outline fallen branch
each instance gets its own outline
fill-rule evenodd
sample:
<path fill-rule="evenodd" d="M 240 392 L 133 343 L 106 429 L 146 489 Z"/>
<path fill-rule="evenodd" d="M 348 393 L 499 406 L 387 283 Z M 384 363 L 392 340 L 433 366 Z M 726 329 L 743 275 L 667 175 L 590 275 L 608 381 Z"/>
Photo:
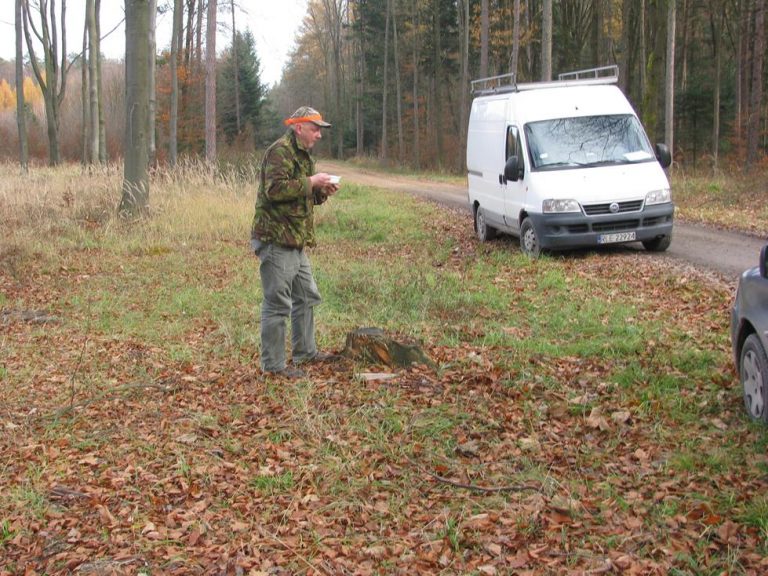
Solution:
<path fill-rule="evenodd" d="M 472 484 L 463 483 L 446 478 L 425 470 L 424 472 L 438 481 L 456 487 L 479 492 L 490 493 L 513 492 L 533 491 L 538 492 L 542 492 L 542 487 L 537 485 L 529 484 L 522 484 L 502 486 L 483 486 Z"/>
<path fill-rule="evenodd" d="M 487 493 L 520 492 L 527 491 L 542 492 L 542 486 L 531 484 L 520 484 L 501 486 L 483 486 L 459 482 L 454 480 L 440 476 L 423 468 L 416 462 L 406 456 L 406 459 L 413 465 L 421 471 L 439 482 L 456 487 L 473 491 Z"/>
<path fill-rule="evenodd" d="M 113 388 L 90 399 L 77 404 L 71 404 L 59 410 L 51 416 L 55 419 L 57 419 L 79 408 L 83 408 L 100 401 L 117 395 L 125 391 L 135 389 L 155 389 L 165 393 L 171 392 L 175 390 L 176 386 L 151 383 L 130 383 Z"/>

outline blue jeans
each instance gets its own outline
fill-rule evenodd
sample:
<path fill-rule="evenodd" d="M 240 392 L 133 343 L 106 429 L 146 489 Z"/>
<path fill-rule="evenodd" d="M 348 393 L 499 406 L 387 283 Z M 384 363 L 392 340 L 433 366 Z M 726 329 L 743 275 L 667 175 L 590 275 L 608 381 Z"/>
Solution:
<path fill-rule="evenodd" d="M 292 360 L 296 364 L 309 360 L 317 354 L 313 307 L 320 304 L 322 300 L 313 276 L 309 260 L 303 249 L 288 248 L 274 244 L 262 244 L 258 241 L 253 243 L 254 249 L 260 260 L 260 273 L 263 295 L 261 310 L 261 368 L 265 371 L 279 371 L 286 367 L 285 349 L 286 335 L 286 320 L 290 315 L 291 327 Z"/>

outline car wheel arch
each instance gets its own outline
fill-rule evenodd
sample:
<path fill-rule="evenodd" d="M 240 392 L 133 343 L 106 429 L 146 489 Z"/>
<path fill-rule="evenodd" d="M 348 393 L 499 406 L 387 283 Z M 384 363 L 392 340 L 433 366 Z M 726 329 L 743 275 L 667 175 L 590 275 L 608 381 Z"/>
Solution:
<path fill-rule="evenodd" d="M 740 324 L 736 332 L 737 336 L 736 341 L 735 351 L 737 359 L 740 358 L 743 347 L 745 342 L 750 335 L 758 333 L 753 325 L 746 319 L 741 319 Z"/>

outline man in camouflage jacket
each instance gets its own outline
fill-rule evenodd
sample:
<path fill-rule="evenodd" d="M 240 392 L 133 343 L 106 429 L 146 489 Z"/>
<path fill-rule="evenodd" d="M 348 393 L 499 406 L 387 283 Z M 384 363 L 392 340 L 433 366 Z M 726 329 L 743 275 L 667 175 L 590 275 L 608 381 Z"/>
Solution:
<path fill-rule="evenodd" d="M 252 228 L 251 245 L 260 260 L 260 272 L 263 294 L 261 310 L 261 367 L 264 372 L 295 378 L 305 376 L 298 364 L 326 359 L 328 355 L 318 351 L 315 340 L 313 308 L 322 301 L 312 273 L 310 263 L 304 249 L 315 245 L 314 222 L 313 218 L 314 206 L 321 204 L 339 189 L 332 176 L 326 173 L 315 173 L 315 163 L 309 152 L 321 136 L 321 129 L 330 126 L 315 109 L 305 106 L 298 109 L 285 123 L 290 129 L 266 150 L 261 165 L 260 182 Z M 286 319 L 290 316 L 293 367 L 286 367 L 285 351 Z"/>

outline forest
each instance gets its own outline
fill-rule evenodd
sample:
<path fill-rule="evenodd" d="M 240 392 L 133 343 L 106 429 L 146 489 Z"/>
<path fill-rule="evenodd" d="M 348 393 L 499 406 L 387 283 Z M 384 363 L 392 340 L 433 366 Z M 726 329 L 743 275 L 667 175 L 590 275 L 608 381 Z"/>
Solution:
<path fill-rule="evenodd" d="M 550 80 L 563 72 L 614 64 L 619 65 L 619 83 L 640 116 L 653 142 L 664 141 L 672 147 L 675 166 L 693 169 L 751 169 L 763 162 L 767 146 L 765 88 L 765 0 L 311 0 L 280 81 L 273 86 L 261 84 L 259 59 L 252 31 L 238 29 L 237 15 L 245 8 L 233 0 L 149 0 L 150 13 L 174 13 L 171 46 L 156 46 L 153 17 L 147 27 L 151 47 L 148 115 L 151 163 L 175 163 L 178 157 L 211 157 L 211 141 L 217 141 L 216 158 L 256 151 L 282 131 L 280 120 L 301 104 L 321 109 L 334 124 L 320 152 L 337 158 L 370 157 L 382 163 L 462 173 L 472 79 L 514 73 L 517 83 Z M 0 157 L 11 161 L 23 155 L 19 134 L 25 132 L 32 160 L 102 162 L 122 158 L 124 147 L 126 63 L 100 58 L 98 17 L 100 0 L 88 0 L 83 41 L 67 39 L 61 16 L 67 2 L 17 0 L 17 50 L 23 65 L 0 60 Z M 228 45 L 216 45 L 216 35 L 228 37 Z M 18 87 L 26 97 L 17 102 Z"/>

